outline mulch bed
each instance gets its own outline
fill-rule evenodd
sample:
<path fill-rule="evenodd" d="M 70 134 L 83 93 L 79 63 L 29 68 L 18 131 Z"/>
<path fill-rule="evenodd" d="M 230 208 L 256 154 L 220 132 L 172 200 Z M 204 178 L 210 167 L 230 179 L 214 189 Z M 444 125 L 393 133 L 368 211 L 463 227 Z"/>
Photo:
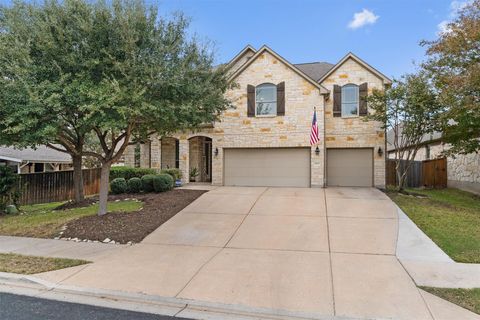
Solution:
<path fill-rule="evenodd" d="M 136 212 L 127 212 L 109 213 L 103 216 L 87 216 L 73 221 L 67 224 L 67 228 L 62 236 L 65 238 L 75 238 L 102 241 L 107 238 L 123 244 L 130 242 L 137 243 L 141 241 L 148 235 L 196 199 L 206 191 L 178 189 L 162 193 L 140 194 L 128 194 L 109 196 L 109 200 L 137 199 L 145 203 L 143 208 Z"/>

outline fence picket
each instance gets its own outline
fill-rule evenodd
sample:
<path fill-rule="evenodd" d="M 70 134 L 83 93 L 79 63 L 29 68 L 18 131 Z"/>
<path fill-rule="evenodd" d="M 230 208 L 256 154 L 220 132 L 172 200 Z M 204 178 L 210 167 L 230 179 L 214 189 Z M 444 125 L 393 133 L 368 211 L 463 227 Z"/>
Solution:
<path fill-rule="evenodd" d="M 405 186 L 414 188 L 415 187 L 442 188 L 447 187 L 447 159 L 445 158 L 420 161 L 413 161 L 409 171 L 406 177 Z M 397 185 L 397 179 L 395 167 L 395 160 L 388 159 L 386 165 L 386 181 L 387 185 Z M 400 171 L 404 172 L 406 168 L 407 162 L 406 160 L 401 160 L 400 165 Z"/>
<path fill-rule="evenodd" d="M 55 172 L 34 173 L 24 174 L 20 174 L 19 185 L 21 192 L 19 203 L 22 205 L 42 203 L 57 201 L 71 200 L 74 196 L 74 186 L 73 171 L 59 171 Z M 93 169 L 84 169 L 82 172 L 84 179 L 84 189 L 85 195 L 93 195 L 99 193 L 100 167 Z"/>

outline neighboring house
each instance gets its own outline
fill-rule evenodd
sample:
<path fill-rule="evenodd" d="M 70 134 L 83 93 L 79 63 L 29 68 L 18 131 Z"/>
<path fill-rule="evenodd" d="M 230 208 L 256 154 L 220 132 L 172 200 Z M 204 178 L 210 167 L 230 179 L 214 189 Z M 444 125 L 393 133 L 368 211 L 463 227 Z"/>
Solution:
<path fill-rule="evenodd" d="M 364 120 L 368 110 L 364 97 L 375 88 L 381 90 L 391 84 L 391 80 L 350 52 L 336 64 L 322 62 L 292 64 L 266 46 L 257 50 L 248 46 L 229 62 L 231 80 L 237 83 L 237 87 L 226 93 L 235 107 L 224 112 L 219 122 L 194 132 L 180 132 L 167 137 L 152 137 L 148 143 L 128 147 L 125 157 L 125 165 L 158 168 L 179 168 L 184 174 L 183 180 L 188 181 L 190 169 L 195 168 L 201 173 L 195 181 L 210 182 L 215 185 L 250 186 L 283 186 L 306 187 L 343 186 L 385 186 L 385 133 L 380 123 Z M 313 114 L 316 107 L 320 138 L 319 146 L 311 146 L 309 141 Z"/>
<path fill-rule="evenodd" d="M 42 145 L 34 149 L 29 148 L 21 149 L 10 147 L 0 146 L 0 165 L 7 165 L 12 167 L 17 173 L 30 173 L 69 170 L 72 169 L 72 160 L 70 155 L 49 148 Z"/>
<path fill-rule="evenodd" d="M 476 153 L 471 153 L 466 155 L 458 154 L 447 157 L 447 184 L 449 187 L 453 187 L 480 194 L 480 154 Z M 443 157 L 443 151 L 449 150 L 449 146 L 443 142 L 441 132 L 436 132 L 432 134 L 425 135 L 422 139 L 421 145 L 416 155 L 414 160 L 420 161 L 434 159 L 441 157 Z M 395 159 L 394 135 L 392 131 L 387 132 L 387 150 L 389 159 Z"/>

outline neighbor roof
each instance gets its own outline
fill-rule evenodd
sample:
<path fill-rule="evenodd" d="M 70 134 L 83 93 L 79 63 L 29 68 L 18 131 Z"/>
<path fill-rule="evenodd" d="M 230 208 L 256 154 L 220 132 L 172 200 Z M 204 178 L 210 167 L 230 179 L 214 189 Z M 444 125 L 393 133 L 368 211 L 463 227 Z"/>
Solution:
<path fill-rule="evenodd" d="M 50 163 L 72 163 L 71 155 L 57 151 L 42 145 L 36 147 L 36 149 L 28 148 L 23 149 L 19 149 L 12 147 L 0 146 L 0 159 L 10 160 L 11 159 L 17 159 L 23 161 L 37 162 Z"/>
<path fill-rule="evenodd" d="M 420 144 L 427 144 L 431 142 L 441 141 L 442 137 L 442 133 L 437 131 L 436 131 L 430 134 L 425 134 L 422 138 Z M 395 135 L 393 129 L 390 129 L 387 133 L 387 151 L 394 151 L 395 147 L 394 143 Z M 402 135 L 403 129 L 402 131 L 402 127 L 401 123 L 398 132 L 399 138 L 400 140 Z M 409 147 L 408 145 L 407 148 Z"/>
<path fill-rule="evenodd" d="M 334 67 L 334 64 L 333 64 L 326 62 L 312 62 L 310 63 L 306 63 L 294 64 L 294 66 L 298 68 L 300 70 L 305 74 L 314 80 L 317 81 L 323 77 L 330 69 Z"/>

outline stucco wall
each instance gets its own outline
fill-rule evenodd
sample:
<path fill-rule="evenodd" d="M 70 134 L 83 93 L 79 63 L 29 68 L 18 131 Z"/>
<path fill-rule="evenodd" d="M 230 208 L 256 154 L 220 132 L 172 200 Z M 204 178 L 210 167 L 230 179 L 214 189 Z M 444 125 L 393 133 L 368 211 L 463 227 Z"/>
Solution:
<path fill-rule="evenodd" d="M 367 81 L 369 94 L 375 88 L 380 90 L 384 89 L 383 80 L 378 77 L 358 63 L 354 59 L 349 59 L 322 82 L 322 85 L 331 91 L 330 98 L 325 105 L 325 141 L 326 148 L 374 148 L 374 184 L 378 187 L 385 187 L 385 134 L 380 122 L 371 121 L 365 122 L 363 117 L 349 118 L 333 117 L 333 89 L 334 83 L 341 86 L 351 83 L 359 85 Z M 379 147 L 383 149 L 383 155 L 379 157 L 378 152 Z"/>

